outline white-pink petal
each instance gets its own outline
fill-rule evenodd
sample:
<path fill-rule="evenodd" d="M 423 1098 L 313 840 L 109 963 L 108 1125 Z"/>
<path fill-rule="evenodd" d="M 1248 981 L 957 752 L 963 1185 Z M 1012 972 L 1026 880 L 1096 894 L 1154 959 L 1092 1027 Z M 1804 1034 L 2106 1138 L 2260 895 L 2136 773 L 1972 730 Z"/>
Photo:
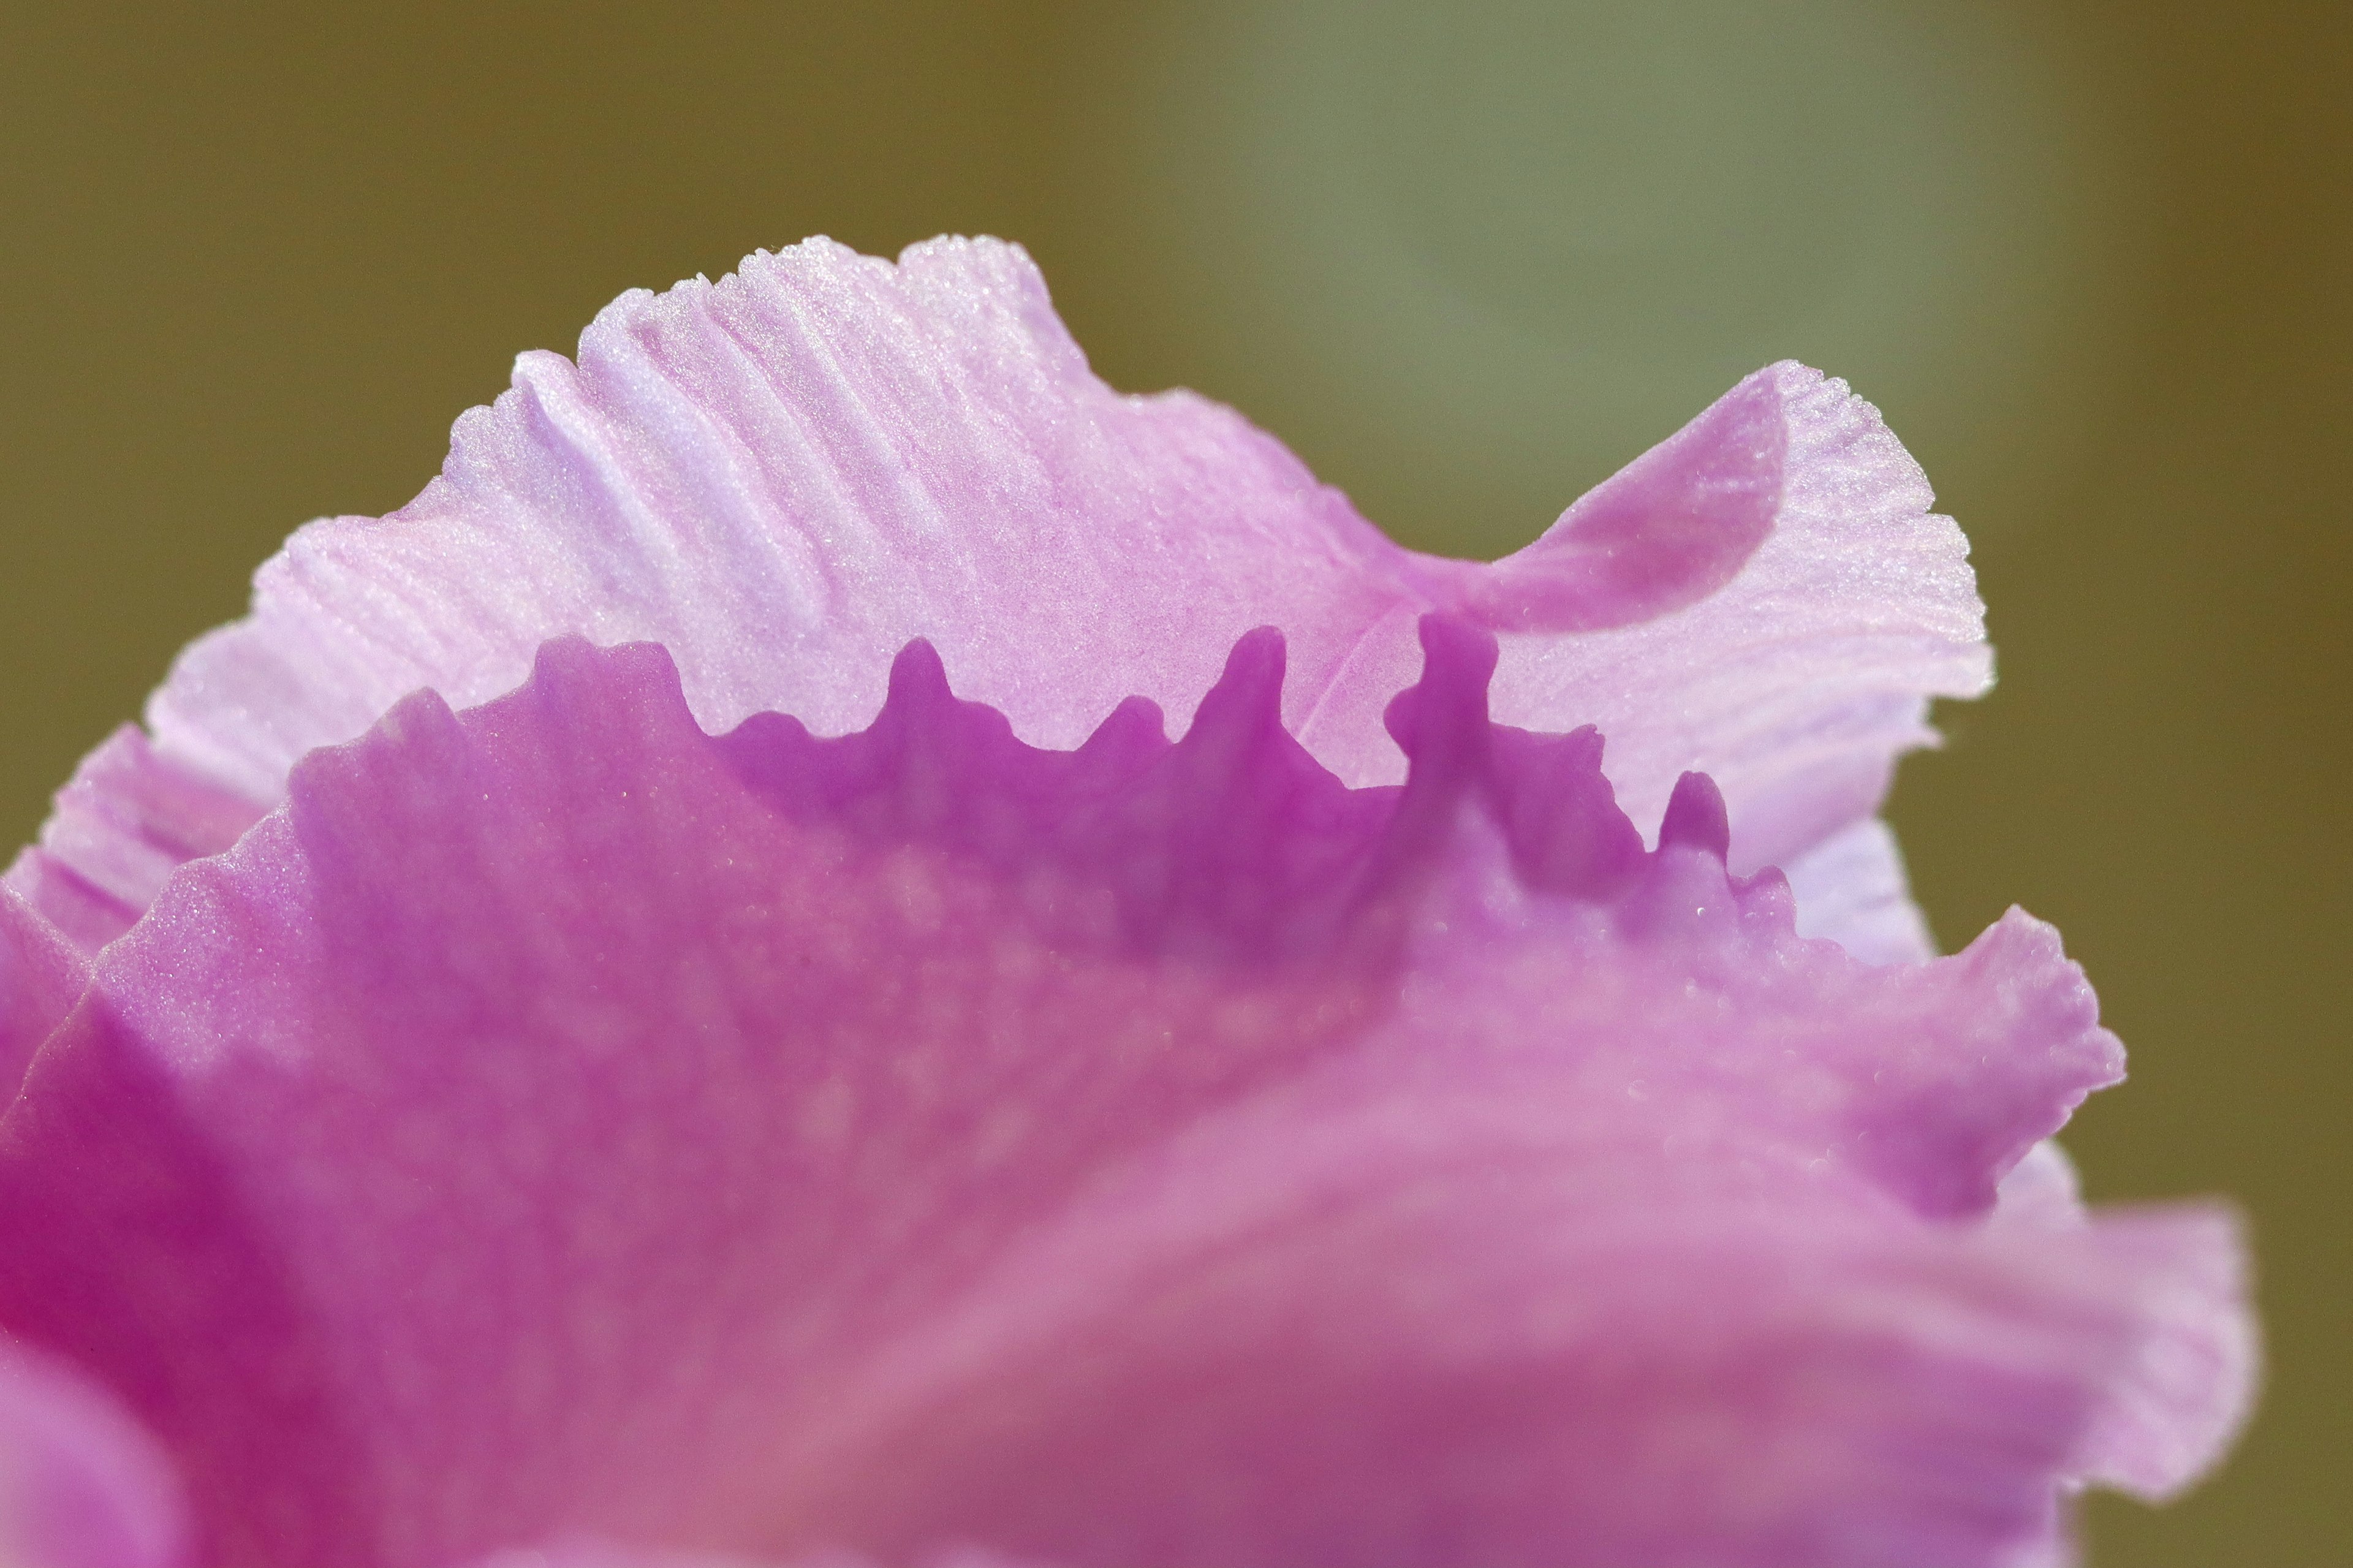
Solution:
<path fill-rule="evenodd" d="M 1022 251 L 994 241 L 934 240 L 888 264 L 818 239 L 747 259 L 733 276 L 623 296 L 583 334 L 577 365 L 550 353 L 522 355 L 510 393 L 459 420 L 443 475 L 396 514 L 313 522 L 258 574 L 251 615 L 191 646 L 147 709 L 149 735 L 119 738 L 88 762 L 9 882 L 93 950 L 136 919 L 179 861 L 215 851 L 282 796 L 290 766 L 312 748 L 353 739 L 407 692 L 428 687 L 462 709 L 512 689 L 551 636 L 660 642 L 679 663 L 695 716 L 715 731 L 760 710 L 792 711 L 823 733 L 849 731 L 873 717 L 896 649 L 922 636 L 1031 742 L 1074 746 L 1124 697 L 1146 695 L 1181 725 L 1244 630 L 1279 626 L 1293 661 L 1284 718 L 1321 761 L 1352 784 L 1398 778 L 1403 762 L 1379 727 L 1385 703 L 1414 676 L 1418 615 L 1446 609 L 1504 634 L 1497 717 L 1547 731 L 1600 725 L 1613 777 L 1638 823 L 1653 822 L 1681 771 L 1710 771 L 1731 803 L 1736 868 L 1797 859 L 1873 814 L 1896 752 L 1925 742 L 1927 698 L 1975 695 L 1989 679 L 1979 610 L 1958 530 L 1934 515 L 1919 469 L 1845 384 L 1789 363 L 1765 370 L 1570 510 L 1543 539 L 1494 565 L 1440 560 L 1397 548 L 1274 440 L 1229 410 L 1187 393 L 1123 397 L 1092 374 Z M 1858 869 L 1879 912 L 1808 922 L 1892 957 L 1923 950 L 1900 911 L 1901 868 L 1874 840 L 1820 864 Z M 1830 911 L 1857 901 L 1826 870 L 1805 887 Z"/>

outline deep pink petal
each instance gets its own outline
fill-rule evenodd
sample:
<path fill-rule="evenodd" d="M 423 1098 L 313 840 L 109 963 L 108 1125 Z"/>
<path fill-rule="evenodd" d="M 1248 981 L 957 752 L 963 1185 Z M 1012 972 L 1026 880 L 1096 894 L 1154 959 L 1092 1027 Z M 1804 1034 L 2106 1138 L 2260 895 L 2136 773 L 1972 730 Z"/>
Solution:
<path fill-rule="evenodd" d="M 69 942 L 39 910 L 12 889 L 0 885 L 0 1096 L 13 1098 L 33 1055 L 80 995 L 89 977 L 89 965 Z"/>
<path fill-rule="evenodd" d="M 0 1561 L 12 1568 L 178 1568 L 187 1561 L 185 1511 L 177 1480 L 159 1448 L 111 1395 L 52 1359 L 0 1339 Z"/>
<path fill-rule="evenodd" d="M 553 645 L 522 691 L 459 718 L 429 694 L 297 771 L 288 809 L 174 882 L 37 1064 L 0 1135 L 0 1310 L 110 1376 L 177 1450 L 221 1563 L 418 1564 L 574 1534 L 785 1557 L 839 1545 L 904 1560 L 956 1541 L 1076 1564 L 1605 1562 L 1995 1564 L 2053 1551 L 2057 1484 L 2090 1473 L 2155 1489 L 2184 1479 L 2226 1438 L 2249 1373 L 2229 1227 L 2199 1216 L 1986 1225 L 1999 1182 L 2121 1058 L 2048 928 L 2015 913 L 1951 960 L 1876 968 L 1793 934 L 1785 884 L 1726 877 L 1723 803 L 1702 777 L 1678 785 L 1653 854 L 1610 801 L 1595 738 L 1492 728 L 1482 704 L 1494 644 L 1442 621 L 1426 627 L 1430 672 L 1387 716 L 1414 763 L 1407 787 L 1347 791 L 1284 731 L 1279 639 L 1246 637 L 1180 744 L 1131 703 L 1073 753 L 1029 751 L 998 712 L 950 698 L 935 655 L 910 648 L 873 728 L 835 742 L 774 716 L 707 739 L 660 649 Z"/>
<path fill-rule="evenodd" d="M 672 1551 L 581 1538 L 553 1545 L 498 1552 L 476 1564 L 474 1568 L 901 1568 L 899 1563 L 884 1564 L 862 1554 L 828 1551 L 780 1563 L 772 1559 L 753 1560 L 737 1554 Z M 1048 1568 L 1047 1564 L 1027 1560 L 1018 1562 L 982 1549 L 949 1548 L 904 1562 L 904 1568 Z"/>
<path fill-rule="evenodd" d="M 772 1559 L 756 1560 L 737 1554 L 676 1551 L 625 1545 L 590 1539 L 565 1541 L 554 1545 L 499 1552 L 479 1562 L 472 1568 L 876 1568 L 869 1559 L 843 1554 L 832 1554 L 784 1565 Z"/>
<path fill-rule="evenodd" d="M 1417 616 L 1442 608 L 1505 634 L 1498 715 L 1546 731 L 1597 722 L 1610 740 L 1609 771 L 1640 821 L 1653 820 L 1681 771 L 1712 772 L 1733 804 L 1738 868 L 1788 861 L 1875 809 L 1894 753 L 1924 742 L 1926 697 L 1975 694 L 1987 679 L 1981 621 L 1960 538 L 1868 404 L 1793 363 L 1765 370 L 1568 510 L 1545 538 L 1494 565 L 1438 560 L 1393 546 L 1271 437 L 1191 394 L 1124 398 L 1093 378 L 1018 247 L 955 239 L 913 247 L 895 267 L 820 241 L 751 258 L 731 278 L 624 296 L 583 335 L 579 362 L 527 353 L 508 395 L 459 420 L 445 472 L 397 514 L 312 523 L 259 572 L 250 617 L 194 644 L 147 710 L 153 752 L 120 738 L 84 767 L 14 884 L 92 949 L 150 902 L 170 864 L 210 851 L 281 797 L 290 767 L 311 748 L 354 738 L 409 691 L 430 687 L 461 709 L 511 690 L 550 636 L 661 642 L 679 662 L 692 710 L 714 731 L 773 709 L 836 734 L 871 721 L 897 648 L 923 636 L 1032 743 L 1074 746 L 1131 693 L 1186 721 L 1237 637 L 1261 623 L 1282 627 L 1293 663 L 1284 717 L 1320 761 L 1354 784 L 1400 776 L 1378 718 L 1418 666 Z M 1885 854 L 1870 876 L 1902 886 Z"/>

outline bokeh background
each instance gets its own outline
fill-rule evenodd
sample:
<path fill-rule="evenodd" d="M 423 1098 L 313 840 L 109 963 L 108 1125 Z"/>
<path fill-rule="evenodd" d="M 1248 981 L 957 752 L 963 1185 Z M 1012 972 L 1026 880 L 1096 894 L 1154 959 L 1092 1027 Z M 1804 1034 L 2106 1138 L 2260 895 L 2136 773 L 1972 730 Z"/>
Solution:
<path fill-rule="evenodd" d="M 499 392 L 515 351 L 570 345 L 602 302 L 819 231 L 883 254 L 938 231 L 997 232 L 1029 245 L 1102 374 L 1130 390 L 1185 384 L 1241 406 L 1407 542 L 1462 554 L 1501 553 L 1758 363 L 1794 355 L 1844 375 L 1885 411 L 1971 534 L 2002 664 L 1992 698 L 1944 714 L 1949 749 L 1906 764 L 1893 808 L 1937 931 L 1957 944 L 2015 900 L 2060 922 L 2133 1051 L 2133 1083 L 2094 1101 L 2068 1135 L 2098 1198 L 2232 1193 L 2253 1216 L 2274 1369 L 2262 1415 L 2225 1472 L 2169 1510 L 2098 1499 L 2088 1513 L 2095 1564 L 2336 1563 L 2353 1538 L 2353 1262 L 2346 703 L 2353 569 L 2345 468 L 2353 429 L 2353 6 L 2194 0 L 1328 3 L 653 5 L 8 4 L 0 27 L 0 828 L 28 837 L 78 755 L 130 714 L 187 637 L 241 611 L 248 572 L 301 520 L 396 507 L 436 471 L 453 416 Z"/>

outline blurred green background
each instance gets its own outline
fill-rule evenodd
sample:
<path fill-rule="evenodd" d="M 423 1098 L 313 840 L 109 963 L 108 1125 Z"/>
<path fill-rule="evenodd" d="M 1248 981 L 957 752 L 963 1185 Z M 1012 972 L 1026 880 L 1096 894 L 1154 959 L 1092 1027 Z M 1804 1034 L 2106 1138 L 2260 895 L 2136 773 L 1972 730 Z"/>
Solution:
<path fill-rule="evenodd" d="M 21 840 L 82 751 L 134 711 L 181 642 L 242 610 L 248 573 L 301 520 L 396 507 L 436 470 L 455 414 L 498 393 L 515 351 L 570 344 L 604 301 L 818 231 L 884 254 L 936 231 L 997 232 L 1029 245 L 1102 374 L 1131 390 L 1184 383 L 1241 406 L 1405 542 L 1463 554 L 1502 552 L 1758 363 L 1794 355 L 1843 375 L 1881 405 L 1971 534 L 2002 665 L 1995 696 L 1944 714 L 1950 749 L 1906 766 L 1893 808 L 1938 931 L 1958 943 L 2015 899 L 2063 925 L 2133 1052 L 2134 1083 L 2094 1101 L 2068 1136 L 2099 1198 L 2229 1192 L 2253 1215 L 2274 1370 L 2261 1417 L 2226 1471 L 2170 1510 L 2095 1500 L 2092 1554 L 2103 1565 L 2341 1563 L 2353 1523 L 2342 1472 L 2353 1454 L 2348 940 L 2345 718 L 2353 567 L 2342 465 L 2353 429 L 2353 7 L 2336 4 L 1511 4 L 611 6 L 0 5 L 0 816 Z"/>

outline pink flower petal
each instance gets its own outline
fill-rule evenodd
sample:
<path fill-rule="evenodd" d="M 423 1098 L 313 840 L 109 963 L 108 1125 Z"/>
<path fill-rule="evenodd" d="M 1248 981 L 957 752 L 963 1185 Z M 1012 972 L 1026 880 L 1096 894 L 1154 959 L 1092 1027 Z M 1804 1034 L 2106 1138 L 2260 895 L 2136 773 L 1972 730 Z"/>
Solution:
<path fill-rule="evenodd" d="M 296 771 L 288 809 L 174 880 L 38 1062 L 0 1138 L 0 1314 L 105 1373 L 175 1448 L 222 1562 L 412 1565 L 576 1535 L 785 1558 L 839 1548 L 906 1561 L 960 1541 L 1063 1563 L 1997 1563 L 2051 1558 L 2060 1483 L 2089 1474 L 2161 1489 L 2210 1460 L 2243 1403 L 2251 1354 L 2229 1225 L 2200 1214 L 1986 1223 L 2001 1177 L 2121 1062 L 2050 929 L 2015 912 L 1956 958 L 1880 969 L 1796 935 L 1781 879 L 1727 878 L 1724 804 L 1704 778 L 1677 785 L 1653 853 L 1611 802 L 1592 733 L 1543 737 L 1487 723 L 1492 638 L 1432 621 L 1427 678 L 1388 714 L 1413 766 L 1406 787 L 1348 791 L 1284 730 L 1280 638 L 1245 637 L 1182 743 L 1166 742 L 1149 704 L 1125 704 L 1075 753 L 1029 751 L 999 712 L 950 698 L 935 655 L 910 648 L 871 730 L 828 742 L 776 716 L 707 739 L 661 649 L 553 644 L 522 691 L 459 717 L 429 694 Z"/>
<path fill-rule="evenodd" d="M 0 1339 L 0 1560 L 13 1568 L 175 1568 L 188 1561 L 185 1514 L 177 1481 L 157 1447 L 113 1398 L 73 1370 Z"/>
<path fill-rule="evenodd" d="M 766 1559 L 756 1561 L 731 1553 L 684 1552 L 629 1546 L 584 1538 L 545 1547 L 502 1552 L 482 1561 L 475 1568 L 896 1568 L 860 1554 L 829 1552 L 797 1558 L 786 1565 Z M 906 1568 L 1048 1568 L 1035 1562 L 1017 1562 L 986 1551 L 951 1548 L 908 1562 Z"/>
<path fill-rule="evenodd" d="M 13 1097 L 34 1054 L 80 995 L 89 977 L 89 964 L 50 921 L 11 889 L 0 885 L 0 1095 Z"/>
<path fill-rule="evenodd" d="M 1579 1159 L 1538 1153 L 1535 1136 L 1474 1153 L 1448 1117 L 1409 1135 L 1424 1106 L 1393 1103 L 1340 1167 L 1306 1185 L 1277 1139 L 1215 1152 L 1219 1172 L 1166 1173 L 1141 1226 L 1126 1190 L 1018 1253 L 929 1338 L 898 1347 L 876 1400 L 803 1465 L 831 1483 L 814 1508 L 845 1534 L 888 1546 L 953 1527 L 1090 1563 L 1672 1564 L 1890 1565 L 2065 1561 L 2054 1476 L 2109 1479 L 2104 1411 L 2136 1407 L 2147 1385 L 2139 1369 L 2175 1344 L 2157 1321 L 2176 1298 L 2206 1314 L 2190 1345 L 2204 1358 L 2238 1350 L 2236 1293 L 2202 1289 L 2228 1227 L 2196 1211 L 2105 1218 L 2077 1237 L 1892 1229 L 1820 1205 L 1581 1199 Z M 2210 1444 L 2235 1407 L 2168 1427 Z M 2213 1387 L 2243 1386 L 2244 1365 L 2200 1363 Z M 1409 1160 L 1409 1178 L 1371 1168 L 1381 1158 Z M 1491 1104 L 1474 1124 L 1483 1137 L 1503 1119 Z"/>
<path fill-rule="evenodd" d="M 577 1540 L 547 1547 L 504 1551 L 482 1560 L 474 1568 L 875 1568 L 867 1559 L 832 1555 L 786 1565 L 769 1560 L 757 1561 L 733 1553 L 719 1554 L 629 1547 L 595 1540 Z"/>
<path fill-rule="evenodd" d="M 729 279 L 623 296 L 583 335 L 578 367 L 549 353 L 522 356 L 512 392 L 459 419 L 444 474 L 392 517 L 314 522 L 258 574 L 252 616 L 193 645 L 148 706 L 153 753 L 120 739 L 86 765 L 12 882 L 92 948 L 151 902 L 171 864 L 211 851 L 281 797 L 290 767 L 312 748 L 354 738 L 409 691 L 429 687 L 462 709 L 512 689 L 548 637 L 660 641 L 679 662 L 693 712 L 714 731 L 772 709 L 839 734 L 871 720 L 896 649 L 923 636 L 1032 743 L 1074 746 L 1131 693 L 1187 720 L 1235 637 L 1261 623 L 1284 629 L 1295 668 L 1284 715 L 1318 759 L 1354 784 L 1401 775 L 1378 716 L 1417 667 L 1416 617 L 1443 608 L 1504 633 L 1496 709 L 1508 721 L 1556 731 L 1596 722 L 1611 740 L 1611 774 L 1640 820 L 1652 820 L 1681 771 L 1710 770 L 1731 800 L 1740 869 L 1796 858 L 1875 809 L 1895 753 L 1926 741 L 1926 699 L 1981 690 L 1989 666 L 1964 542 L 1868 404 L 1794 363 L 1766 369 L 1571 509 L 1542 540 L 1494 565 L 1440 560 L 1396 548 L 1272 439 L 1198 396 L 1120 397 L 1091 374 L 1022 251 L 993 241 L 943 240 L 912 247 L 895 267 L 821 241 L 751 258 Z M 1883 851 L 1867 875 L 1901 886 Z"/>
<path fill-rule="evenodd" d="M 85 952 L 93 952 L 126 930 L 149 905 L 169 874 L 185 861 L 222 852 L 265 813 L 262 805 L 161 756 L 142 730 L 125 725 L 79 763 L 42 831 L 41 843 L 22 854 L 5 879 Z"/>
<path fill-rule="evenodd" d="M 1871 963 L 1916 961 L 1934 954 L 1936 948 L 1923 915 L 1910 899 L 1903 861 L 1891 829 L 1878 817 L 1870 817 L 1843 827 L 1779 868 L 1789 882 L 1798 908 L 1798 929 L 1804 934 L 1834 940 L 1856 956 Z"/>

